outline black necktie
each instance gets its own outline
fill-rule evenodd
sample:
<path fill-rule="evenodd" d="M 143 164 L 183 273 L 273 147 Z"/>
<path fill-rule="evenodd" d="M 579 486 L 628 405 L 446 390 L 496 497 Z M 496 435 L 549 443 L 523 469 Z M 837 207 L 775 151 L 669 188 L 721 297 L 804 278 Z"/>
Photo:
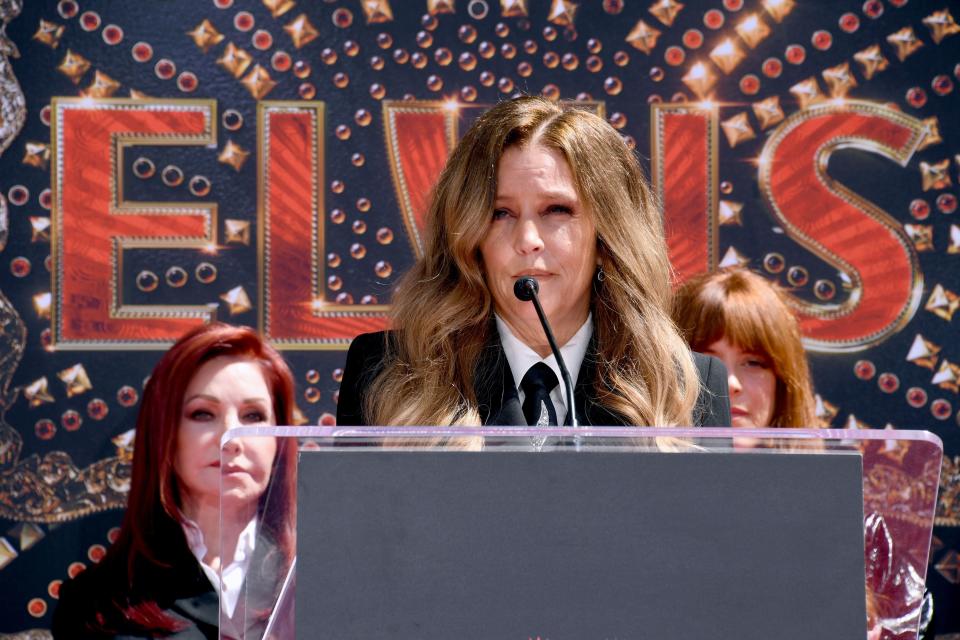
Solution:
<path fill-rule="evenodd" d="M 522 408 L 524 416 L 529 426 L 558 425 L 556 411 L 549 394 L 558 384 L 558 380 L 553 370 L 543 362 L 539 362 L 530 368 L 523 377 L 520 386 L 525 393 L 525 397 Z"/>

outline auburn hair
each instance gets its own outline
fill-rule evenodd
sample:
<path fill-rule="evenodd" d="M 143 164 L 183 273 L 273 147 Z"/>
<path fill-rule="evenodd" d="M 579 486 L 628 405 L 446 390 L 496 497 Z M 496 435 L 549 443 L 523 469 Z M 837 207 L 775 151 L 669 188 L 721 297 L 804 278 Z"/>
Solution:
<path fill-rule="evenodd" d="M 746 351 L 763 356 L 770 361 L 776 380 L 775 401 L 770 427 L 820 427 L 816 416 L 812 381 L 797 319 L 787 304 L 783 293 L 777 286 L 761 276 L 743 268 L 732 268 L 695 276 L 681 285 L 675 294 L 673 316 L 675 322 L 693 350 L 702 351 L 721 338 Z"/>
<path fill-rule="evenodd" d="M 183 622 L 165 613 L 157 600 L 155 580 L 166 571 L 179 575 L 177 563 L 192 560 L 181 525 L 180 491 L 174 465 L 178 443 L 178 429 L 186 390 L 197 370 L 208 361 L 223 356 L 249 359 L 259 365 L 271 394 L 274 415 L 278 425 L 290 425 L 293 419 L 295 382 L 289 368 L 281 356 L 252 329 L 216 322 L 198 327 L 182 336 L 160 359 L 146 383 L 136 424 L 131 483 L 126 510 L 118 537 L 99 566 L 91 568 L 111 571 L 116 591 L 104 595 L 102 610 L 91 612 L 95 621 L 90 627 L 112 632 L 132 627 L 147 632 L 169 633 L 184 628 Z M 271 535 L 288 567 L 295 553 L 295 502 L 297 444 L 294 438 L 279 439 L 268 488 L 260 500 L 258 515 L 261 529 Z"/>

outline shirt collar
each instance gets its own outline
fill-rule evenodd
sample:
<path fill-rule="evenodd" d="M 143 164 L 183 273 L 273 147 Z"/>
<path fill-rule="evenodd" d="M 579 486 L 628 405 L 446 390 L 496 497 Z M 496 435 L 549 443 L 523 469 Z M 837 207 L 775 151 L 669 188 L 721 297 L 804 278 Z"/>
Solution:
<path fill-rule="evenodd" d="M 202 570 L 216 591 L 220 595 L 228 616 L 232 617 L 240 596 L 241 591 L 256 543 L 256 535 L 258 519 L 255 515 L 239 535 L 234 556 L 228 563 L 226 558 L 221 559 L 221 570 L 219 574 L 203 561 L 208 549 L 202 531 L 196 522 L 181 513 L 181 524 L 188 546 L 198 562 Z"/>
<path fill-rule="evenodd" d="M 562 387 L 563 379 L 555 357 L 552 353 L 547 357 L 543 358 L 513 334 L 506 323 L 499 315 L 495 314 L 496 323 L 502 346 L 511 370 L 514 382 L 517 387 L 525 374 L 530 367 L 539 362 L 547 364 L 555 373 Z M 593 333 L 592 312 L 590 312 L 585 322 L 571 338 L 559 348 L 569 371 L 572 385 L 576 387 L 579 372 Z"/>
<path fill-rule="evenodd" d="M 199 526 L 196 522 L 181 513 L 181 523 L 189 549 L 201 564 L 208 550 L 205 542 L 203 533 Z M 256 527 L 258 519 L 255 515 L 241 532 L 238 540 L 234 557 L 230 562 L 240 562 L 249 557 L 255 545 L 256 537 Z"/>

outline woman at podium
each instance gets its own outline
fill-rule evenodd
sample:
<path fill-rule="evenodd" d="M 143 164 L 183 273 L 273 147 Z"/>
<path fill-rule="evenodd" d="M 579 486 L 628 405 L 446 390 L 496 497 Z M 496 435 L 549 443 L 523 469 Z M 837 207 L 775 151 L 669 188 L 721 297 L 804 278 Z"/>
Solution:
<path fill-rule="evenodd" d="M 261 638 L 295 549 L 294 508 L 296 440 L 267 437 L 236 438 L 226 445 L 221 459 L 220 439 L 226 429 L 292 423 L 294 381 L 281 357 L 252 330 L 214 322 L 186 334 L 162 357 L 146 384 L 138 417 L 128 505 L 118 538 L 102 561 L 62 585 L 52 629 L 55 638 L 124 638 L 147 637 L 190 638 Z"/>
<path fill-rule="evenodd" d="M 429 207 L 422 256 L 403 278 L 393 296 L 393 331 L 359 336 L 350 347 L 340 389 L 337 415 L 338 425 L 569 425 L 572 410 L 581 425 L 729 425 L 725 370 L 717 360 L 691 352 L 670 319 L 671 273 L 660 213 L 636 157 L 613 128 L 599 116 L 532 96 L 502 102 L 479 117 L 451 154 L 435 188 Z M 535 278 L 540 302 L 570 374 L 574 407 L 564 393 L 563 374 L 533 304 L 514 295 L 518 279 Z"/>

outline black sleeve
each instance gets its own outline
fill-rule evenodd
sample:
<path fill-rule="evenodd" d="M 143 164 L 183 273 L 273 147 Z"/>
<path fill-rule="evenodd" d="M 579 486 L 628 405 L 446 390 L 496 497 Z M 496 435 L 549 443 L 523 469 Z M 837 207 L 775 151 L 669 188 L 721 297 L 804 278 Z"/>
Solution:
<path fill-rule="evenodd" d="M 694 426 L 702 426 L 727 427 L 731 426 L 731 420 L 730 403 L 727 380 L 728 375 L 725 366 L 718 358 L 697 353 L 693 353 L 701 383 L 701 389 L 694 412 Z"/>
<path fill-rule="evenodd" d="M 383 332 L 360 334 L 353 341 L 348 351 L 340 387 L 337 408 L 337 426 L 369 426 L 369 421 L 363 412 L 363 404 L 368 386 L 383 368 L 387 334 Z"/>

